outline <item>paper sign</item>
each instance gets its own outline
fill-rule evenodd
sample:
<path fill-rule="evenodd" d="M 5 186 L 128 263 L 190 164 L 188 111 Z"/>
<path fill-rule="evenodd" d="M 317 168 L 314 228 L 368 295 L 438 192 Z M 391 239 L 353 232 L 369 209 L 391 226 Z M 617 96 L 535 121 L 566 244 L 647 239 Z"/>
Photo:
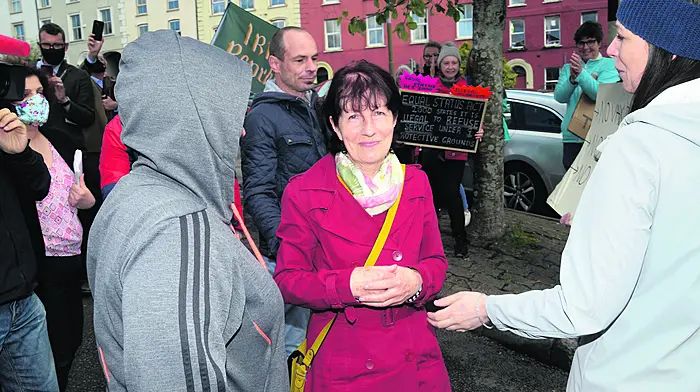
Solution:
<path fill-rule="evenodd" d="M 633 96 L 623 90 L 621 82 L 613 84 L 600 84 L 592 124 L 588 132 L 582 149 L 572 166 L 547 200 L 548 204 L 561 216 L 570 213 L 572 221 L 586 184 L 597 164 L 597 148 L 605 139 L 616 131 L 625 116 L 629 113 Z"/>
<path fill-rule="evenodd" d="M 428 76 L 419 75 L 406 73 L 403 73 L 400 78 L 399 83 L 401 89 L 407 90 L 424 92 L 428 93 L 437 92 L 438 88 L 439 79 Z"/>
<path fill-rule="evenodd" d="M 580 138 L 585 140 L 593 122 L 595 110 L 596 102 L 592 100 L 584 93 L 582 93 L 568 126 L 568 130 Z"/>

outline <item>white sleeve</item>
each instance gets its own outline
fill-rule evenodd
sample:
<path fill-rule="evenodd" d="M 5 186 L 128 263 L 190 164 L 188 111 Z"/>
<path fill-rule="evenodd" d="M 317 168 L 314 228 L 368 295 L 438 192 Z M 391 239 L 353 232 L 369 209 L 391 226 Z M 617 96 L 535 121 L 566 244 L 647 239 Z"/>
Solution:
<path fill-rule="evenodd" d="M 649 140 L 655 139 L 651 134 L 657 132 L 644 125 L 632 125 L 619 130 L 609 141 L 585 189 L 561 260 L 560 285 L 548 290 L 532 291 L 516 295 L 489 296 L 486 305 L 489 318 L 498 329 L 505 330 L 530 338 L 570 338 L 598 333 L 608 327 L 620 314 L 628 302 L 638 279 L 648 245 L 659 183 L 659 164 Z"/>

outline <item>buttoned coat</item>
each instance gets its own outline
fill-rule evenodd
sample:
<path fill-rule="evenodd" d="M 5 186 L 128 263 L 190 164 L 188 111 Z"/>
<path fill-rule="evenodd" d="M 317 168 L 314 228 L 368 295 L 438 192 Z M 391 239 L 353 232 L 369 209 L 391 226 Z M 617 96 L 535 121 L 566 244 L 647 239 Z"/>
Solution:
<path fill-rule="evenodd" d="M 404 392 L 451 391 L 449 380 L 434 329 L 428 323 L 424 305 L 440 291 L 446 276 L 447 265 L 427 176 L 416 166 L 407 166 L 402 197 L 391 231 L 376 264 L 380 266 L 396 264 L 418 270 L 423 280 L 422 292 L 414 303 L 390 308 L 378 309 L 364 306 L 353 297 L 350 287 L 350 276 L 355 268 L 363 266 L 384 222 L 387 212 L 371 217 L 359 204 L 337 178 L 333 155 L 327 155 L 304 174 L 292 178 L 283 195 L 281 223 L 277 232 L 280 242 L 275 279 L 286 302 L 313 309 L 307 337 L 310 346 L 321 330 L 334 315 L 338 317 L 317 354 L 307 377 L 306 391 L 400 391 Z"/>

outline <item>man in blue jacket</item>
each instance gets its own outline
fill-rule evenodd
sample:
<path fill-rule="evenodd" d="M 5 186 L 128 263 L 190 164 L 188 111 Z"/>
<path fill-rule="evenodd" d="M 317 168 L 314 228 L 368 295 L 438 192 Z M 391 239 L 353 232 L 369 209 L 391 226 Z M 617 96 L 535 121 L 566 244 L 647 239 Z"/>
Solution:
<path fill-rule="evenodd" d="M 291 177 L 305 172 L 326 154 L 326 139 L 316 113 L 317 95 L 313 88 L 315 84 L 318 52 L 316 43 L 308 32 L 298 27 L 286 27 L 277 32 L 271 40 L 269 62 L 276 78 L 267 82 L 264 92 L 255 98 L 244 124 L 246 135 L 241 138 L 241 148 L 243 183 L 243 200 L 245 209 L 251 216 L 260 234 L 260 250 L 266 261 L 269 271 L 273 274 L 276 264 L 275 259 L 279 244 L 276 232 L 280 222 L 280 203 L 283 192 Z M 305 338 L 309 314 L 307 309 L 286 305 L 285 312 L 285 349 L 288 357 Z"/>
<path fill-rule="evenodd" d="M 603 30 L 600 23 L 588 21 L 582 24 L 575 33 L 574 38 L 578 51 L 572 54 L 569 64 L 565 64 L 561 70 L 559 79 L 554 92 L 554 98 L 559 102 L 567 104 L 567 111 L 561 125 L 563 140 L 563 163 L 566 170 L 570 168 L 582 147 L 584 140 L 569 131 L 568 128 L 581 94 L 585 93 L 591 100 L 596 101 L 599 83 L 615 83 L 619 81 L 619 76 L 615 66 L 614 59 L 603 57 L 600 53 L 600 45 L 603 39 Z"/>

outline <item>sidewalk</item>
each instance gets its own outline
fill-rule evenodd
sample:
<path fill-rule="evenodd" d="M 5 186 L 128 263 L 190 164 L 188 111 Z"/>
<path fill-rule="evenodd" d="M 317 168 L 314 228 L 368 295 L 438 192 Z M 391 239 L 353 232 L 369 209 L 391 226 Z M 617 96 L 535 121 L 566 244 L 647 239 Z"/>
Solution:
<path fill-rule="evenodd" d="M 449 264 L 447 279 L 440 295 L 444 296 L 465 290 L 483 292 L 487 294 L 504 294 L 519 293 L 524 291 L 550 288 L 558 284 L 559 278 L 560 257 L 570 230 L 553 219 L 506 209 L 507 234 L 502 241 L 491 243 L 471 243 L 467 260 L 453 257 L 454 242 L 450 235 L 449 218 L 444 213 L 440 221 L 444 245 Z M 508 332 L 503 332 L 493 329 L 480 328 L 474 332 L 492 339 L 510 348 L 527 354 L 544 363 L 562 368 L 568 371 L 577 345 L 576 340 L 570 339 L 548 339 L 534 340 L 523 338 Z"/>

